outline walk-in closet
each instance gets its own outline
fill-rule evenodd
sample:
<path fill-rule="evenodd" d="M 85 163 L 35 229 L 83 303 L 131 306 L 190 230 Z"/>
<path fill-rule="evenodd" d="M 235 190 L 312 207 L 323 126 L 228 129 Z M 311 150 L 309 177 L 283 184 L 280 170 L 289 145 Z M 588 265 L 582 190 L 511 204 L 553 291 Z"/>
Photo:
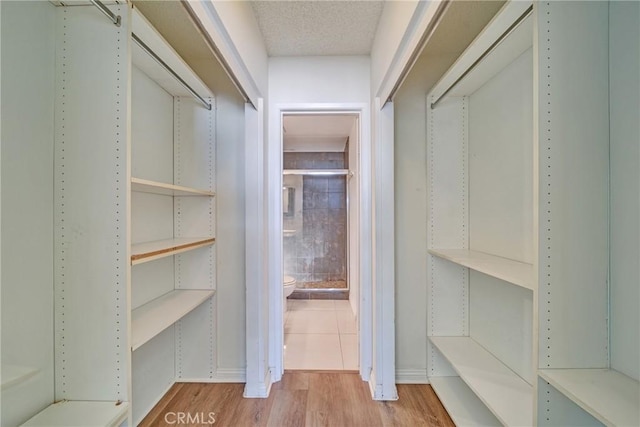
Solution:
<path fill-rule="evenodd" d="M 213 381 L 216 369 L 216 99 L 213 93 L 131 3 L 109 4 L 90 2 L 66 5 L 55 2 L 2 2 L 2 344 L 2 425 L 137 425 L 176 381 Z"/>

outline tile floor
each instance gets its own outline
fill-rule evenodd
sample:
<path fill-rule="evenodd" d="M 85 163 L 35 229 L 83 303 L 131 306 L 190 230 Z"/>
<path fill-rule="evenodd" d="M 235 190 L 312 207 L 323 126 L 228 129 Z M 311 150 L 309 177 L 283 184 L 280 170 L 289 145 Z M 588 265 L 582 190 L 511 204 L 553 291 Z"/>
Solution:
<path fill-rule="evenodd" d="M 348 300 L 287 300 L 288 310 L 285 314 L 284 336 L 285 344 L 284 361 L 285 369 L 290 370 L 358 370 L 358 345 L 356 320 Z"/>

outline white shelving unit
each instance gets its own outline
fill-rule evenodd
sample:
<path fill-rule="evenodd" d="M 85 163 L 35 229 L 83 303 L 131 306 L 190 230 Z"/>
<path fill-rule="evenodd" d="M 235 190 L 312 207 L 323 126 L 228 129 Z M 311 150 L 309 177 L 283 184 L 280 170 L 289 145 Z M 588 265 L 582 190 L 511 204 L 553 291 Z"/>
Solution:
<path fill-rule="evenodd" d="M 640 389 L 638 385 L 638 381 L 613 370 L 607 369 L 550 369 L 539 371 L 539 376 L 550 384 L 602 423 L 608 426 L 633 426 L 640 425 Z"/>
<path fill-rule="evenodd" d="M 176 290 L 168 293 L 143 305 L 132 312 L 132 341 L 131 346 L 133 352 L 170 326 L 178 321 L 216 293 L 212 290 Z"/>
<path fill-rule="evenodd" d="M 472 339 L 467 337 L 431 337 L 430 340 L 448 361 L 460 377 L 504 426 L 524 426 L 531 425 L 533 421 L 532 401 L 533 397 L 533 387 L 517 375 L 499 360 Z"/>
<path fill-rule="evenodd" d="M 135 265 L 186 252 L 200 248 L 210 246 L 214 244 L 215 238 L 176 238 L 142 243 L 132 245 L 131 256 L 131 265 Z"/>
<path fill-rule="evenodd" d="M 460 396 L 473 395 L 504 425 L 640 425 L 640 320 L 638 316 L 638 242 L 628 236 L 638 236 L 638 128 L 630 125 L 640 110 L 638 98 L 627 95 L 638 91 L 640 6 L 632 2 L 533 2 L 530 17 L 524 14 L 530 3 L 510 1 L 500 11 L 434 87 L 427 99 L 428 202 L 429 376 L 436 390 L 453 382 Z M 448 403 L 456 400 L 445 386 L 441 396 L 453 419 L 472 424 L 464 408 L 476 406 Z"/>
<path fill-rule="evenodd" d="M 132 421 L 136 426 L 176 380 L 211 381 L 215 370 L 215 191 L 215 101 L 211 92 L 147 21 L 134 9 L 132 16 L 133 47 L 132 52 L 132 83 L 131 238 L 130 262 L 132 271 L 131 290 L 132 296 L 131 331 L 132 370 L 133 383 Z M 203 99 L 197 99 L 169 72 L 159 65 L 164 62 Z M 153 369 L 153 379 L 146 373 Z"/>
<path fill-rule="evenodd" d="M 16 184 L 2 187 L 3 252 L 3 313 L 16 328 L 3 325 L 2 362 L 2 425 L 57 426 L 136 426 L 175 380 L 211 381 L 216 371 L 216 291 L 215 200 L 216 108 L 212 92 L 129 2 L 108 3 L 103 11 L 86 1 L 69 7 L 62 2 L 35 1 L 0 3 L 2 23 L 2 181 Z M 115 26 L 108 14 L 120 23 Z"/>
<path fill-rule="evenodd" d="M 126 421 L 128 408 L 128 404 L 121 402 L 72 401 L 62 401 L 51 405 L 21 425 L 27 427 L 79 427 L 94 426 L 119 427 Z"/>
<path fill-rule="evenodd" d="M 455 384 L 456 394 L 473 403 L 446 406 L 453 419 L 478 419 L 460 425 L 493 424 L 512 426 L 532 425 L 534 418 L 535 348 L 534 325 L 534 303 L 537 292 L 534 240 L 536 229 L 534 210 L 533 133 L 533 19 L 530 2 L 507 2 L 492 20 L 435 86 L 427 97 L 428 233 L 428 253 L 429 309 L 428 324 L 429 378 L 437 387 L 443 381 Z M 452 393 L 444 392 L 445 402 Z M 504 41 L 496 42 L 505 33 Z"/>
<path fill-rule="evenodd" d="M 526 263 L 513 260 L 480 252 L 463 249 L 429 249 L 430 254 L 457 264 L 513 284 L 532 290 L 534 285 L 533 275 L 533 265 Z"/>

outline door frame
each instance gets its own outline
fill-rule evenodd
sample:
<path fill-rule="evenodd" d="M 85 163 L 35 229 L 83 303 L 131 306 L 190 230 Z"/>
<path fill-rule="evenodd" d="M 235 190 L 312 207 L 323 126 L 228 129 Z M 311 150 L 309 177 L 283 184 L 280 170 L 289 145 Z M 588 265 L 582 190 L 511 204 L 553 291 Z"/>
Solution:
<path fill-rule="evenodd" d="M 373 322 L 372 313 L 372 264 L 373 256 L 371 242 L 373 237 L 371 207 L 373 184 L 371 176 L 371 143 L 370 132 L 371 126 L 369 105 L 365 103 L 293 103 L 289 104 L 277 104 L 269 116 L 269 139 L 267 151 L 268 211 L 268 234 L 267 238 L 269 291 L 269 364 L 272 382 L 279 381 L 284 373 L 284 360 L 283 347 L 284 343 L 283 294 L 282 280 L 283 274 L 282 202 L 283 142 L 282 123 L 285 115 L 300 114 L 347 114 L 357 116 L 359 129 L 358 147 L 359 151 L 357 177 L 352 178 L 358 179 L 358 198 L 360 207 L 358 241 L 349 243 L 360 246 L 360 254 L 357 267 L 359 271 L 359 296 L 358 307 L 359 371 L 363 380 L 368 381 L 371 376 L 373 348 L 372 333 Z"/>

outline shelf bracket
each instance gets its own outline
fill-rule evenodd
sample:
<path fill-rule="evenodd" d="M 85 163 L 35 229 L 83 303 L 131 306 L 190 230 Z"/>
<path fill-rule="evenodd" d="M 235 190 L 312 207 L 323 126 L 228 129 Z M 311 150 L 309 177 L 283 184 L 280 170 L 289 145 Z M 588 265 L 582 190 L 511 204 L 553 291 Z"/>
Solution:
<path fill-rule="evenodd" d="M 120 15 L 116 15 L 99 0 L 90 0 L 90 2 L 100 10 L 103 14 L 109 18 L 109 20 L 113 22 L 113 24 L 120 28 L 121 24 L 121 17 Z"/>

